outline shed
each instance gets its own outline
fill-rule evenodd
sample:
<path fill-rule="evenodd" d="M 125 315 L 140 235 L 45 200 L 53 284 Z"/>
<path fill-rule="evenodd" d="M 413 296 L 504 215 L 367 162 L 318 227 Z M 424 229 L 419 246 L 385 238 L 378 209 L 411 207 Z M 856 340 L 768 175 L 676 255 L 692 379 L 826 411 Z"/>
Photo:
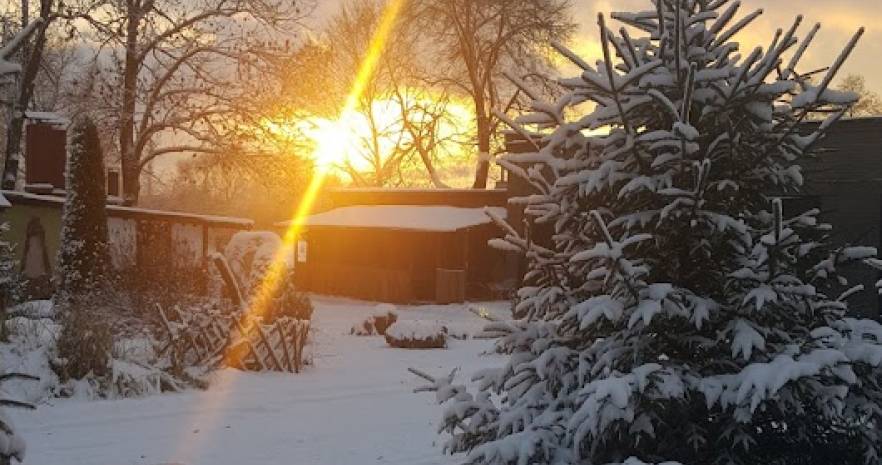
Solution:
<path fill-rule="evenodd" d="M 826 137 L 819 145 L 819 150 L 815 158 L 804 163 L 803 168 L 806 184 L 801 195 L 790 201 L 790 214 L 809 208 L 818 208 L 821 212 L 821 219 L 833 225 L 833 241 L 841 245 L 859 245 L 876 247 L 882 250 L 882 117 L 865 117 L 841 120 L 831 128 Z M 844 273 L 853 284 L 862 284 L 865 289 L 850 300 L 852 310 L 864 316 L 879 317 L 880 300 L 874 284 L 880 279 L 880 273 L 866 266 L 858 265 L 848 268 Z M 817 122 L 806 124 L 806 130 L 813 129 Z"/>
<path fill-rule="evenodd" d="M 506 215 L 505 209 L 499 206 L 469 207 L 442 205 L 348 205 L 306 217 L 300 226 L 304 228 L 297 247 L 297 282 L 300 288 L 312 292 L 388 302 L 426 302 L 449 303 L 490 294 L 493 282 L 503 273 L 503 255 L 486 244 L 489 240 L 500 235 L 499 228 L 493 224 L 486 210 L 502 217 Z M 279 223 L 284 228 L 291 223 Z"/>
<path fill-rule="evenodd" d="M 203 266 L 206 257 L 212 252 L 222 250 L 235 232 L 252 229 L 253 222 L 245 219 L 191 214 L 167 211 L 106 205 L 110 258 L 115 270 L 138 269 L 139 275 L 149 279 L 151 275 L 162 276 L 178 271 L 182 279 L 199 277 L 190 272 Z M 0 193 L 0 220 L 8 224 L 8 230 L 2 234 L 2 239 L 14 244 L 22 273 L 29 283 L 31 296 L 43 297 L 49 294 L 49 280 L 53 272 L 60 242 L 64 197 L 6 190 Z"/>

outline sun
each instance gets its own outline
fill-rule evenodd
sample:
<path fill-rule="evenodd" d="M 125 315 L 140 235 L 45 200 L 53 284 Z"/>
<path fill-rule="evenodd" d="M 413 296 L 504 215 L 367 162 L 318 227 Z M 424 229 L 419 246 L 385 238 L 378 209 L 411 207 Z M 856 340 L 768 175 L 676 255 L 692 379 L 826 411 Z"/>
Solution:
<path fill-rule="evenodd" d="M 357 171 L 369 171 L 392 154 L 397 145 L 396 138 L 392 135 L 401 133 L 404 129 L 400 119 L 400 109 L 397 102 L 390 100 L 374 100 L 367 110 L 346 110 L 334 120 L 319 118 L 310 118 L 306 120 L 303 132 L 314 144 L 313 158 L 319 166 L 343 167 Z"/>
<path fill-rule="evenodd" d="M 298 142 L 309 146 L 309 155 L 315 163 L 317 168 L 325 170 L 346 165 L 351 165 L 359 151 L 359 140 L 366 135 L 365 124 L 359 121 L 359 115 L 351 112 L 334 120 L 318 116 L 268 119 L 261 122 L 264 129 L 275 139 L 285 142 Z"/>
<path fill-rule="evenodd" d="M 315 116 L 293 119 L 288 122 L 272 122 L 266 126 L 278 137 L 304 137 L 309 141 L 311 156 L 317 167 L 328 169 L 341 168 L 345 171 L 368 172 L 376 169 L 398 150 L 415 142 L 410 138 L 402 121 L 401 103 L 393 99 L 378 99 L 370 102 L 369 107 L 345 110 L 335 119 Z M 467 132 L 474 118 L 466 106 L 451 101 L 446 107 L 447 117 L 439 121 L 437 139 L 450 141 L 455 135 Z M 429 106 L 431 102 L 418 101 Z"/>
<path fill-rule="evenodd" d="M 341 118 L 335 121 L 322 118 L 314 118 L 305 123 L 309 126 L 303 131 L 314 144 L 312 157 L 318 166 L 325 169 L 341 166 L 351 162 L 357 150 L 357 140 L 358 136 L 352 124 L 351 118 Z"/>

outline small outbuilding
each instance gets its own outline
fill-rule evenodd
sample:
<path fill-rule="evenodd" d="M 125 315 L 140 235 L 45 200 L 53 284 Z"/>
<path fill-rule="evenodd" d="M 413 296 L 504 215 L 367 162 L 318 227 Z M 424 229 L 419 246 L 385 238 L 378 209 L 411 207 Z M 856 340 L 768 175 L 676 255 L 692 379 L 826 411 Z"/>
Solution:
<path fill-rule="evenodd" d="M 202 275 L 193 271 L 201 270 L 211 253 L 222 250 L 236 232 L 252 229 L 254 223 L 247 219 L 200 215 L 166 211 L 126 207 L 108 204 L 106 208 L 110 258 L 113 268 L 121 272 L 135 270 L 137 275 L 146 280 L 156 277 L 179 276 L 178 280 L 188 279 L 199 280 Z M 27 283 L 26 291 L 32 298 L 45 298 L 51 295 L 50 280 L 54 272 L 61 238 L 62 219 L 65 197 L 5 190 L 0 193 L 0 222 L 5 223 L 7 228 L 0 237 L 13 245 L 22 276 Z"/>
<path fill-rule="evenodd" d="M 499 227 L 493 223 L 487 211 L 504 218 L 507 210 L 501 205 L 471 206 L 461 199 L 451 202 L 459 206 L 438 204 L 450 199 L 450 192 L 407 196 L 421 199 L 418 204 L 384 204 L 384 200 L 402 200 L 400 192 L 363 191 L 357 195 L 350 192 L 340 195 L 351 201 L 365 200 L 374 204 L 345 205 L 304 218 L 297 248 L 296 281 L 301 289 L 317 293 L 396 303 L 421 302 L 447 303 L 492 296 L 505 278 L 505 255 L 488 246 L 488 240 L 501 235 Z M 279 227 L 287 227 L 291 223 L 280 223 Z"/>

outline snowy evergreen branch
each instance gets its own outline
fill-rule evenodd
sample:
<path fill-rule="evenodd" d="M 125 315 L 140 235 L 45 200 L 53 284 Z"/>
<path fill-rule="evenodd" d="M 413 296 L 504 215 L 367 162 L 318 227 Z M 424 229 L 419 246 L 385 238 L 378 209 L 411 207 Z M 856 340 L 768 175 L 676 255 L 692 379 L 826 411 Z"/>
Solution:
<path fill-rule="evenodd" d="M 830 229 L 813 209 L 787 218 L 783 197 L 799 193 L 804 181 L 800 163 L 812 155 L 816 144 L 856 101 L 856 96 L 827 88 L 861 36 L 860 30 L 846 45 L 817 87 L 798 68 L 818 30 L 816 25 L 799 41 L 802 17 L 775 34 L 768 46 L 742 54 L 732 39 L 760 16 L 761 9 L 739 17 L 740 2 L 717 0 L 659 0 L 644 12 L 616 13 L 612 17 L 643 34 L 634 38 L 624 27 L 616 35 L 599 16 L 600 41 L 605 58 L 593 67 L 559 44 L 551 45 L 584 72 L 561 83 L 570 93 L 555 102 L 533 101 L 534 113 L 501 120 L 536 144 L 532 153 L 503 156 L 502 164 L 538 188 L 535 194 L 518 199 L 530 220 L 525 232 L 497 218 L 506 234 L 493 245 L 523 252 L 529 263 L 525 286 L 518 291 L 514 312 L 520 320 L 496 325 L 498 351 L 509 355 L 505 365 L 475 374 L 476 393 L 454 383 L 454 377 L 424 377 L 444 409 L 441 429 L 449 435 L 447 450 L 463 454 L 468 464 L 627 464 L 658 463 L 754 465 L 759 464 L 877 463 L 882 443 L 882 385 L 882 324 L 855 318 L 849 299 L 862 289 L 849 284 L 839 270 L 850 262 L 882 267 L 875 248 L 832 246 Z M 547 224 L 554 229 L 550 238 L 532 237 L 531 224 Z M 831 114 L 820 125 L 806 127 L 807 116 L 821 111 Z M 589 113 L 574 118 L 586 102 L 595 104 Z"/>

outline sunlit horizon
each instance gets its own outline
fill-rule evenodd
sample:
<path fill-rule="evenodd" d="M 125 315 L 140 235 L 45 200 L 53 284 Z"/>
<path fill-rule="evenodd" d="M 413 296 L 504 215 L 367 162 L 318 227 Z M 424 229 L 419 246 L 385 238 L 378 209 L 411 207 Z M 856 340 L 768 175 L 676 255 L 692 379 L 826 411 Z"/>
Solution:
<path fill-rule="evenodd" d="M 318 116 L 298 116 L 276 118 L 262 122 L 270 134 L 283 140 L 295 140 L 305 137 L 312 147 L 308 153 L 317 168 L 345 175 L 344 167 L 363 172 L 373 169 L 375 163 L 384 161 L 397 150 L 407 150 L 414 142 L 406 133 L 402 118 L 402 105 L 398 100 L 384 98 L 371 101 L 369 109 L 359 108 L 345 109 L 334 119 Z M 436 150 L 448 153 L 469 151 L 470 147 L 453 142 L 454 137 L 467 135 L 474 124 L 474 113 L 465 102 L 451 101 L 446 104 L 445 115 L 439 122 L 437 137 L 442 142 Z M 415 99 L 417 104 L 431 104 L 433 95 Z M 414 93 L 427 92 L 418 88 Z"/>

